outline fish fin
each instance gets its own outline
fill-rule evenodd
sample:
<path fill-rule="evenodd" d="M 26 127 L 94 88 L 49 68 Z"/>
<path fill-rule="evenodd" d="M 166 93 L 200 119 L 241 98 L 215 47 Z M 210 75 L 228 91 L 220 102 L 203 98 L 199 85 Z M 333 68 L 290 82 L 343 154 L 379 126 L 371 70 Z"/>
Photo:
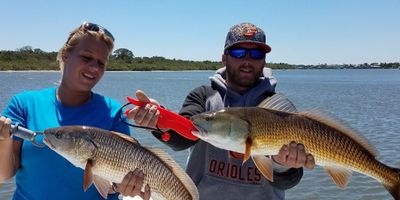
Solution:
<path fill-rule="evenodd" d="M 286 112 L 293 113 L 297 112 L 297 110 L 293 103 L 285 96 L 283 94 L 277 93 L 272 96 L 267 98 L 260 103 L 257 107 L 259 107 L 273 110 L 282 111 Z"/>
<path fill-rule="evenodd" d="M 252 140 L 251 138 L 247 138 L 245 142 L 245 151 L 243 159 L 243 164 L 250 158 L 251 154 Z"/>
<path fill-rule="evenodd" d="M 120 137 L 126 140 L 131 142 L 132 143 L 136 144 L 140 144 L 138 140 L 131 136 L 117 132 L 113 131 L 109 131 L 111 132 L 115 135 Z"/>
<path fill-rule="evenodd" d="M 394 186 L 384 185 L 384 187 L 385 187 L 388 192 L 389 190 L 389 192 L 395 200 L 400 200 L 400 184 L 397 184 L 397 185 L 393 187 Z"/>
<path fill-rule="evenodd" d="M 374 146 L 364 137 L 356 131 L 350 128 L 349 126 L 345 125 L 345 123 L 338 119 L 334 119 L 327 114 L 321 111 L 317 110 L 313 110 L 309 111 L 303 112 L 298 113 L 298 114 L 310 119 L 313 120 L 320 122 L 344 134 L 352 139 L 368 151 L 372 156 L 376 158 L 378 156 L 378 152 Z"/>
<path fill-rule="evenodd" d="M 259 155 L 255 156 L 252 156 L 252 158 L 257 168 L 262 174 L 266 179 L 272 182 L 273 182 L 273 164 L 272 159 L 269 158 L 263 155 Z"/>
<path fill-rule="evenodd" d="M 93 179 L 94 179 L 94 184 L 97 190 L 104 199 L 107 199 L 108 194 L 111 187 L 111 185 L 110 181 L 108 181 L 100 177 L 95 175 Z"/>
<path fill-rule="evenodd" d="M 164 151 L 162 149 L 150 147 L 146 147 L 147 151 L 148 150 L 160 159 L 176 176 L 183 184 L 187 189 L 191 195 L 193 200 L 199 200 L 199 195 L 198 190 L 196 186 L 193 182 L 191 178 L 189 176 L 182 168 L 182 167 L 175 162 L 173 158 Z"/>
<path fill-rule="evenodd" d="M 392 196 L 395 200 L 400 200 L 400 183 L 399 181 L 397 182 L 393 185 L 383 183 L 383 184 L 386 189 Z M 396 171 L 395 176 L 397 176 L 398 177 L 393 177 L 397 180 L 400 180 L 400 169 L 395 168 L 394 170 Z"/>
<path fill-rule="evenodd" d="M 83 185 L 85 193 L 86 191 L 89 187 L 90 187 L 93 182 L 93 177 L 92 168 L 94 165 L 94 161 L 91 159 L 89 159 L 86 164 L 84 172 L 84 178 Z"/>
<path fill-rule="evenodd" d="M 339 188 L 344 189 L 346 188 L 350 178 L 351 178 L 352 174 L 352 171 L 348 169 L 342 167 L 334 166 L 325 166 L 324 169 L 336 184 Z"/>

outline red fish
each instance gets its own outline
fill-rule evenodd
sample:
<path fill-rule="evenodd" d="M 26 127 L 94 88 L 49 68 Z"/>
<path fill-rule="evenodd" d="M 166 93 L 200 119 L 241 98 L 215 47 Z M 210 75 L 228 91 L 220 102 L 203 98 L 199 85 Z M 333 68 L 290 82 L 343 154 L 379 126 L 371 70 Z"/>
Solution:
<path fill-rule="evenodd" d="M 190 140 L 195 141 L 199 139 L 191 133 L 193 132 L 191 131 L 198 131 L 194 126 L 191 120 L 188 119 L 176 113 L 166 109 L 158 105 L 151 103 L 148 104 L 156 105 L 160 113 L 157 124 L 158 129 L 171 129 L 173 130 L 182 136 Z M 142 102 L 130 97 L 127 97 L 128 102 L 132 103 L 133 105 L 140 106 L 144 106 L 149 103 Z M 166 135 L 169 133 L 164 133 L 163 136 L 163 140 L 168 140 L 169 135 Z M 125 113 L 125 114 L 130 111 L 128 109 Z"/>

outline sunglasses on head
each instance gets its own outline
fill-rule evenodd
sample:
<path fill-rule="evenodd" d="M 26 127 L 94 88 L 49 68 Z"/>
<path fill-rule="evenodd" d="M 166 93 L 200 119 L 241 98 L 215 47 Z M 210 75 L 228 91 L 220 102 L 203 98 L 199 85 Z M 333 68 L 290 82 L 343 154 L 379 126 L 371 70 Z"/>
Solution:
<path fill-rule="evenodd" d="M 97 32 L 101 31 L 106 35 L 112 39 L 114 42 L 115 40 L 112 34 L 105 28 L 97 24 L 88 22 L 85 22 L 80 26 L 84 28 L 84 30 Z"/>
<path fill-rule="evenodd" d="M 261 49 L 254 49 L 236 48 L 230 48 L 232 49 L 228 49 L 227 51 L 230 56 L 236 58 L 243 58 L 245 57 L 247 53 L 249 53 L 251 58 L 254 59 L 258 60 L 260 59 L 264 59 L 266 55 L 265 51 L 264 51 Z"/>

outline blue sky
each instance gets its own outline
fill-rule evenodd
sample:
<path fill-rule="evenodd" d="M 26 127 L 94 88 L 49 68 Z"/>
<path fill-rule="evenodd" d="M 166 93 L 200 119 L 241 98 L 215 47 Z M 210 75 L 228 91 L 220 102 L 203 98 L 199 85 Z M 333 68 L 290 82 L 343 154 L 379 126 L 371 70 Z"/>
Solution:
<path fill-rule="evenodd" d="M 27 45 L 47 51 L 57 51 L 64 43 L 69 32 L 84 21 L 90 21 L 100 24 L 112 32 L 116 39 L 116 48 L 126 48 L 132 51 L 135 56 L 161 56 L 169 58 L 201 61 L 205 60 L 220 61 L 226 33 L 232 25 L 242 22 L 251 22 L 262 28 L 267 33 L 267 41 L 273 49 L 267 57 L 267 62 L 282 62 L 292 64 L 350 64 L 380 62 L 400 62 L 400 0 L 251 0 L 247 1 L 223 0 L 200 0 L 196 1 L 184 0 L 169 1 L 163 0 L 93 0 L 0 0 L 0 50 L 13 50 Z"/>

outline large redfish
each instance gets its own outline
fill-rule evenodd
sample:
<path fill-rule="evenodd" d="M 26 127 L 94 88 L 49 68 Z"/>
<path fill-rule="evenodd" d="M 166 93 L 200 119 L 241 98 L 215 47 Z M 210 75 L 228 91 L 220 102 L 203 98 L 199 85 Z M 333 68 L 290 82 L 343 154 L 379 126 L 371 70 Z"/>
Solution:
<path fill-rule="evenodd" d="M 292 141 L 304 144 L 306 151 L 314 156 L 317 165 L 321 165 L 339 187 L 345 188 L 353 170 L 371 177 L 381 182 L 384 186 L 396 200 L 400 200 L 400 170 L 383 164 L 376 159 L 377 154 L 375 149 L 369 142 L 354 131 L 335 121 L 317 112 L 295 112 L 290 102 L 280 95 L 276 95 L 256 107 L 245 107 L 227 108 L 214 112 L 209 112 L 193 116 L 192 120 L 195 126 L 200 131 L 194 131 L 193 134 L 205 141 L 219 148 L 237 152 L 245 154 L 244 159 L 252 158 L 257 167 L 268 180 L 273 181 L 272 161 L 264 155 L 276 155 L 284 144 L 288 144 Z"/>
<path fill-rule="evenodd" d="M 144 174 L 144 185 L 148 184 L 151 189 L 152 199 L 181 200 L 199 200 L 198 192 L 196 187 L 189 176 L 185 172 L 172 158 L 160 149 L 152 148 L 146 148 L 140 145 L 138 141 L 132 137 L 118 133 L 97 128 L 82 126 L 64 126 L 64 127 L 48 129 L 44 131 L 46 145 L 76 166 L 85 170 L 84 175 L 84 189 L 86 190 L 93 182 L 100 194 L 106 199 L 112 181 L 120 184 L 127 173 L 136 169 L 142 170 Z"/>

